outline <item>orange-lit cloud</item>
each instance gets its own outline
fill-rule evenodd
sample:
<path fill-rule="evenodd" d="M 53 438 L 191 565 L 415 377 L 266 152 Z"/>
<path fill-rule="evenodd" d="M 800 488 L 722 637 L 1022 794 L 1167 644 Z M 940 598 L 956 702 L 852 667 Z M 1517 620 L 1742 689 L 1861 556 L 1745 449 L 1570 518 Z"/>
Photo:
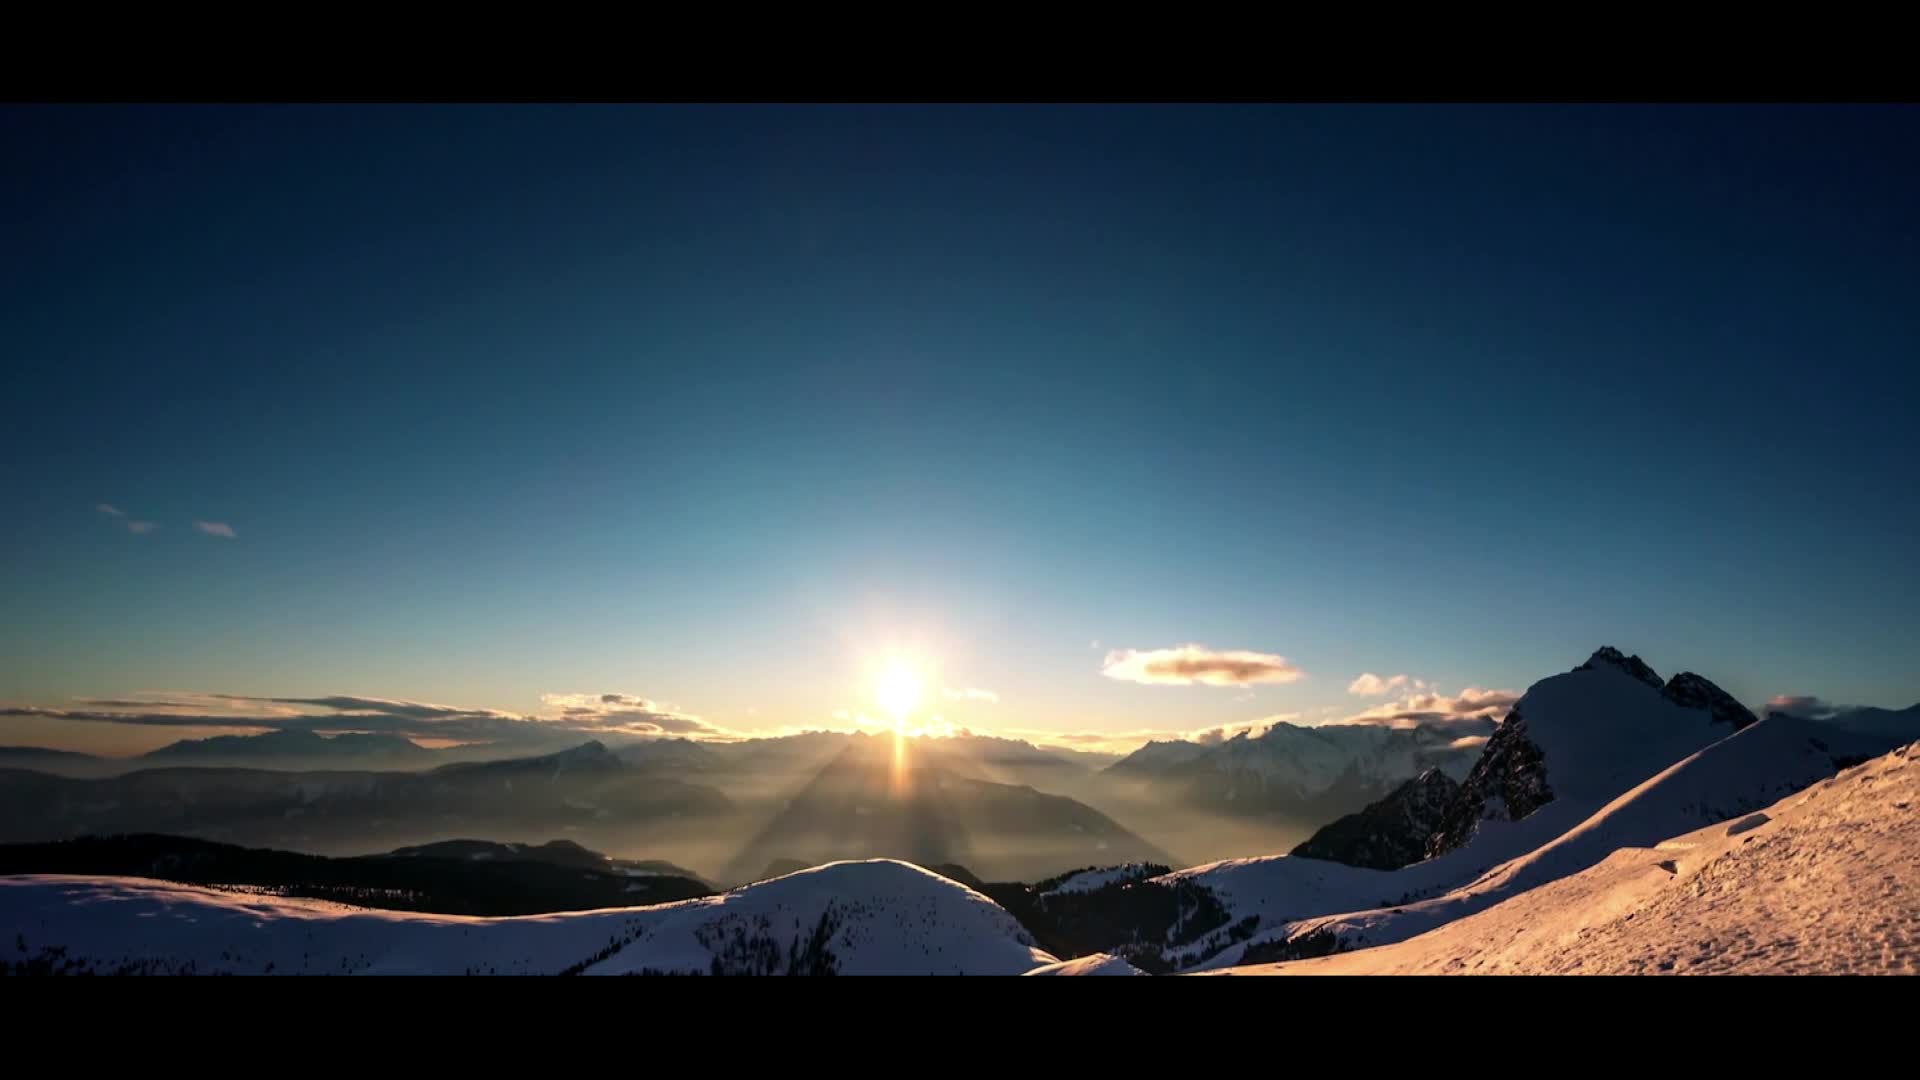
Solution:
<path fill-rule="evenodd" d="M 1359 696 L 1382 696 L 1409 685 L 1410 677 L 1402 673 L 1386 678 L 1370 673 L 1362 673 L 1346 688 L 1349 694 Z"/>
<path fill-rule="evenodd" d="M 1438 724 L 1465 719 L 1499 719 L 1519 699 L 1519 693 L 1511 690 L 1486 690 L 1469 687 L 1458 694 L 1450 696 L 1431 691 L 1412 695 L 1400 700 L 1379 705 L 1335 722 L 1345 724 L 1378 724 L 1406 728 L 1427 724 Z"/>
<path fill-rule="evenodd" d="M 570 727 L 645 736 L 671 735 L 707 739 L 730 740 L 740 738 L 740 734 L 710 723 L 676 707 L 639 696 L 620 693 L 580 694 L 544 694 L 541 701 L 558 713 L 531 718 L 546 723 L 555 723 Z"/>
<path fill-rule="evenodd" d="M 1110 678 L 1153 685 L 1204 685 L 1230 687 L 1267 683 L 1290 683 L 1304 677 L 1304 672 L 1281 656 L 1245 650 L 1225 651 L 1213 650 L 1199 644 L 1187 644 L 1168 648 L 1149 650 L 1126 649 L 1109 652 L 1101 673 Z"/>
<path fill-rule="evenodd" d="M 1112 754 L 1128 754 L 1151 742 L 1183 741 L 1212 746 L 1243 734 L 1255 739 L 1277 723 L 1298 723 L 1301 713 L 1274 714 L 1257 720 L 1193 729 L 1136 729 L 1115 732 L 1077 731 L 1064 732 L 1021 728 L 1000 729 L 999 733 L 1006 737 L 1022 739 L 1040 747 L 1051 747 Z"/>

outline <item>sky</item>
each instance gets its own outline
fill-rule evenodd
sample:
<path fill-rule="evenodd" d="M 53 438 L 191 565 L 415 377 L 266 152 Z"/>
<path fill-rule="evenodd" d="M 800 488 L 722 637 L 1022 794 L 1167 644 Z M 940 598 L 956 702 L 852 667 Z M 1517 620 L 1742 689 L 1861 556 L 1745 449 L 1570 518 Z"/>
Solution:
<path fill-rule="evenodd" d="M 376 699 L 552 719 L 585 701 L 671 718 L 693 733 L 773 733 L 879 715 L 876 672 L 898 657 L 925 683 L 916 721 L 1104 745 L 1288 716 L 1308 724 L 1401 710 L 1467 711 L 1616 645 L 1667 673 L 1698 670 L 1749 703 L 1787 694 L 1898 708 L 1919 701 L 1920 429 L 1920 110 L 1911 107 L 941 106 L 8 107 L 0 115 L 0 351 L 8 422 L 0 464 L 0 741 L 131 752 L 198 729 L 54 715 L 253 699 Z M 330 707 L 253 701 L 218 707 L 265 716 Z"/>

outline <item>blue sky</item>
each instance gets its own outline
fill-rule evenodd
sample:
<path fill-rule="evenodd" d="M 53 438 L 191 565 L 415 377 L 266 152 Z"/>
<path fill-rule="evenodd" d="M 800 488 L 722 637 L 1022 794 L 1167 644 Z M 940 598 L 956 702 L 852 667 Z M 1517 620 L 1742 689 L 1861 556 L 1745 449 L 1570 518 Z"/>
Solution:
<path fill-rule="evenodd" d="M 1291 713 L 1334 719 L 1382 702 L 1346 692 L 1360 672 L 1428 679 L 1442 690 L 1521 688 L 1607 643 L 1710 676 L 1749 702 L 1785 693 L 1888 706 L 1920 701 L 1916 387 L 1920 380 L 1920 109 L 1297 107 L 474 108 L 13 108 L 0 111 L 0 341 L 10 424 L 0 478 L 11 520 L 0 541 L 0 701 L 41 705 L 165 690 L 292 696 L 348 694 L 537 712 L 548 694 L 620 692 L 671 704 L 735 731 L 775 730 L 869 709 L 873 657 L 903 651 L 939 686 L 990 689 L 1000 700 L 943 702 L 948 719 L 996 731 L 1179 731 Z M 1301 677 L 1251 685 L 1146 685 L 1101 675 L 1109 651 L 1189 644 L 1283 656 Z"/>

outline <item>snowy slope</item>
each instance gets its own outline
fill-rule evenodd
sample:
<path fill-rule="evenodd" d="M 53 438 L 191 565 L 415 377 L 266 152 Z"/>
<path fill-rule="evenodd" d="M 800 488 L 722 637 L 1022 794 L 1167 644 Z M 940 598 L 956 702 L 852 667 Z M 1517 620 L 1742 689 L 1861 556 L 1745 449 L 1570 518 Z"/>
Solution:
<path fill-rule="evenodd" d="M 1684 708 L 1663 696 L 1661 691 L 1615 666 L 1590 660 L 1592 667 L 1550 677 L 1532 686 L 1517 706 L 1526 716 L 1529 736 L 1544 754 L 1548 781 L 1557 797 L 1584 801 L 1608 799 L 1731 732 L 1729 726 L 1715 721 L 1709 710 Z"/>
<path fill-rule="evenodd" d="M 1595 865 L 1403 942 L 1324 958 L 1230 970 L 1224 974 L 1657 973 L 1920 973 L 1920 768 L 1920 742 L 1835 775 L 1758 812 L 1680 835 L 1650 847 L 1623 847 Z"/>
<path fill-rule="evenodd" d="M 1775 716 L 1744 729 L 1674 765 L 1608 803 L 1584 821 L 1534 850 L 1505 862 L 1463 886 L 1429 899 L 1385 904 L 1386 892 L 1351 913 L 1265 925 L 1249 942 L 1223 951 L 1204 966 L 1229 966 L 1271 942 L 1332 937 L 1344 949 L 1365 948 L 1412 937 L 1598 863 L 1618 848 L 1647 846 L 1672 836 L 1761 808 L 1834 773 L 1832 733 L 1791 717 Z M 1395 873 L 1404 876 L 1430 864 L 1424 862 Z M 1462 852 L 1432 860 L 1435 864 Z"/>
<path fill-rule="evenodd" d="M 1029 976 L 1142 976 L 1147 974 L 1120 958 L 1102 952 L 1081 958 L 1042 966 L 1024 973 Z"/>
<path fill-rule="evenodd" d="M 1091 892 L 1117 883 L 1149 877 L 1152 872 L 1147 864 L 1136 862 L 1078 872 L 1068 876 L 1053 887 L 1039 895 L 1049 897 L 1066 894 Z"/>
<path fill-rule="evenodd" d="M 845 974 L 1018 974 L 1053 961 L 1001 907 L 969 888 L 906 863 L 878 860 L 831 864 L 709 898 L 654 907 L 517 918 L 468 918 L 356 909 L 323 902 L 250 895 L 140 879 L 33 876 L 0 878 L 0 923 L 15 940 L 0 943 L 0 962 L 49 964 L 62 970 L 153 973 L 394 974 L 412 973 L 588 974 L 824 971 Z"/>
<path fill-rule="evenodd" d="M 1331 935 L 1349 947 L 1404 939 L 1600 861 L 1621 845 L 1646 844 L 1768 803 L 1833 772 L 1835 756 L 1883 753 L 1897 743 L 1778 715 L 1735 732 L 1706 708 L 1685 708 L 1666 697 L 1644 665 L 1610 663 L 1605 649 L 1580 669 L 1543 680 L 1531 687 L 1513 711 L 1525 717 L 1525 738 L 1536 753 L 1521 756 L 1528 763 L 1497 777 L 1485 767 L 1499 748 L 1492 744 L 1468 783 L 1484 779 L 1485 804 L 1467 804 L 1472 826 L 1461 846 L 1396 871 L 1380 871 L 1288 856 L 1230 860 L 1177 872 L 1156 881 L 1186 879 L 1205 887 L 1229 909 L 1228 928 L 1258 920 L 1236 943 L 1224 929 L 1170 954 L 1180 967 L 1232 965 L 1291 938 L 1304 944 L 1312 934 Z M 1499 793 L 1519 786 L 1550 797 L 1517 821 Z"/>

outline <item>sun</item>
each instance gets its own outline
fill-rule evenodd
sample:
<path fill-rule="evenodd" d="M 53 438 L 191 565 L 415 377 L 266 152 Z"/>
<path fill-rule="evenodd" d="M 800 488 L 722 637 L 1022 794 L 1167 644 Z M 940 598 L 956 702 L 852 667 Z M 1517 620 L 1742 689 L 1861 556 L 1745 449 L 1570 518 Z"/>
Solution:
<path fill-rule="evenodd" d="M 890 664 L 880 672 L 875 681 L 874 692 L 878 704 L 891 715 L 897 723 L 902 721 L 918 707 L 922 697 L 922 684 L 920 676 L 912 669 L 903 663 L 897 661 Z"/>

